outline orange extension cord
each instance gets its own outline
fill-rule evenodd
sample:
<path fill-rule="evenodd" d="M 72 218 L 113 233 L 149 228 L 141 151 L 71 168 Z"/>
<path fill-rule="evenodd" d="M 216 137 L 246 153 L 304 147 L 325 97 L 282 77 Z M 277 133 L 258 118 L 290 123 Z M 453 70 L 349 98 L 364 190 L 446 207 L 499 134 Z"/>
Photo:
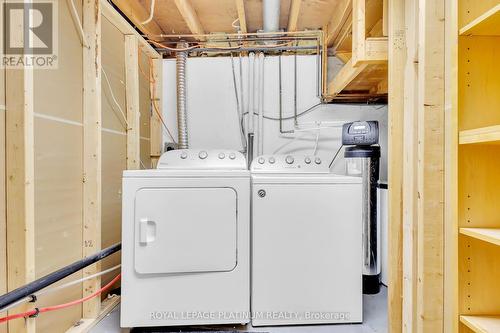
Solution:
<path fill-rule="evenodd" d="M 83 298 L 66 303 L 47 307 L 36 309 L 22 313 L 15 314 L 6 316 L 7 317 L 0 318 L 0 323 L 7 322 L 11 320 L 21 318 L 32 317 L 36 316 L 41 313 L 63 309 L 68 307 L 82 303 L 95 297 L 99 295 L 108 289 L 114 284 L 121 278 L 121 274 L 118 274 L 115 278 L 99 290 L 90 295 Z"/>

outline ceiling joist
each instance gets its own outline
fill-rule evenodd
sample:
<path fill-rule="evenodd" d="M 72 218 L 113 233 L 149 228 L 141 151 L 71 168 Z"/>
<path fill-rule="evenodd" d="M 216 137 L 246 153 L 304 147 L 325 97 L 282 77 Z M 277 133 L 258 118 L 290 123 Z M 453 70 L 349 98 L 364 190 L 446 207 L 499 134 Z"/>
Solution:
<path fill-rule="evenodd" d="M 302 0 L 293 0 L 291 1 L 290 10 L 288 23 L 288 27 L 287 30 L 290 31 L 296 31 L 297 29 L 298 20 L 301 6 Z"/>
<path fill-rule="evenodd" d="M 340 0 L 335 7 L 333 11 L 333 16 L 328 24 L 327 35 L 327 45 L 331 47 L 334 41 L 342 30 L 345 24 L 349 24 L 352 11 L 352 0 Z"/>
<path fill-rule="evenodd" d="M 247 33 L 246 13 L 245 12 L 244 0 L 235 0 L 237 9 L 239 24 L 241 33 Z"/>
<path fill-rule="evenodd" d="M 204 35 L 205 31 L 194 8 L 189 0 L 175 0 L 175 3 L 179 11 L 190 30 L 192 34 L 197 35 Z M 205 40 L 205 37 L 201 37 L 196 38 L 200 40 Z"/>

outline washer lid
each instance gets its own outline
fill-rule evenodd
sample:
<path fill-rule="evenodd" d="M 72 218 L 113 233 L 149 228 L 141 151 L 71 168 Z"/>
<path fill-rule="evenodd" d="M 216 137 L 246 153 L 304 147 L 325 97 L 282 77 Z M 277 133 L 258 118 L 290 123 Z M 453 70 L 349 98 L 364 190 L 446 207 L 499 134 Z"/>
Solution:
<path fill-rule="evenodd" d="M 179 150 L 172 150 L 165 153 L 160 157 L 157 169 L 181 169 L 204 170 L 246 170 L 247 168 L 246 157 L 241 153 L 234 150 L 210 150 L 188 149 L 183 149 Z"/>

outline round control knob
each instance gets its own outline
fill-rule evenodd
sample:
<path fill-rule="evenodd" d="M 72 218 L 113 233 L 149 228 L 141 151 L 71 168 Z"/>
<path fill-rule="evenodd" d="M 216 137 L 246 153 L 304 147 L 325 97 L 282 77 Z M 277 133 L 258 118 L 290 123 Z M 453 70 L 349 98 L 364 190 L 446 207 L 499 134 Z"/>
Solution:
<path fill-rule="evenodd" d="M 306 164 L 310 164 L 311 163 L 311 159 L 308 157 L 307 156 L 304 160 L 304 161 Z"/>
<path fill-rule="evenodd" d="M 218 159 L 224 159 L 225 158 L 225 154 L 223 153 L 219 153 L 218 157 L 220 158 Z"/>
<path fill-rule="evenodd" d="M 291 164 L 294 163 L 294 158 L 292 156 L 288 155 L 287 157 L 286 155 L 285 161 L 287 164 Z"/>
<path fill-rule="evenodd" d="M 274 157 L 270 157 L 269 159 L 269 163 L 272 164 L 276 163 L 275 162 L 275 158 Z"/>
<path fill-rule="evenodd" d="M 229 156 L 230 159 L 233 160 L 237 157 L 236 156 L 234 153 L 230 153 Z"/>
<path fill-rule="evenodd" d="M 188 156 L 186 152 L 182 152 L 180 156 L 182 160 L 183 159 L 186 159 Z"/>
<path fill-rule="evenodd" d="M 258 159 L 258 163 L 260 164 L 264 164 L 265 163 L 265 159 L 261 157 Z"/>
<path fill-rule="evenodd" d="M 201 151 L 199 154 L 199 158 L 202 159 L 206 159 L 208 157 L 208 153 L 205 151 Z"/>
<path fill-rule="evenodd" d="M 315 163 L 319 165 L 320 164 L 323 162 L 321 160 L 318 156 L 315 160 Z"/>

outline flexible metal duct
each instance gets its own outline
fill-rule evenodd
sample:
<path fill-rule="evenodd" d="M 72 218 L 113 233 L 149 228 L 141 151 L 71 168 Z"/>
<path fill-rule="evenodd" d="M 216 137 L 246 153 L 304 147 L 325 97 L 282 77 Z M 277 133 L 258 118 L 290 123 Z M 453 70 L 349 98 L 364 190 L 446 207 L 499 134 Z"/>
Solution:
<path fill-rule="evenodd" d="M 280 12 L 280 0 L 263 0 L 263 28 L 264 32 L 274 32 L 279 30 Z"/>
<path fill-rule="evenodd" d="M 176 70 L 177 92 L 177 112 L 178 134 L 178 149 L 187 149 L 189 145 L 188 142 L 187 111 L 186 104 L 186 68 L 187 52 L 176 52 Z M 188 47 L 187 43 L 178 43 L 177 46 L 179 48 L 184 48 Z"/>

